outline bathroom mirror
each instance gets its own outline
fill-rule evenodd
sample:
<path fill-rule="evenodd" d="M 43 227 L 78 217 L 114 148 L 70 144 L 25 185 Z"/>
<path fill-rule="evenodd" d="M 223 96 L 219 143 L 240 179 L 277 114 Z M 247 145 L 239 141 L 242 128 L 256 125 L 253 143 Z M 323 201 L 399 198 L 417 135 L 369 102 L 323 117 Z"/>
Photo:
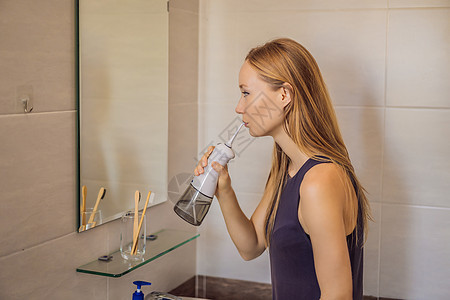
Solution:
<path fill-rule="evenodd" d="M 136 189 L 141 192 L 140 210 L 144 206 L 149 191 L 152 191 L 151 206 L 167 201 L 168 106 L 168 21 L 167 0 L 77 0 L 78 23 L 78 62 L 79 68 L 78 97 L 79 177 L 79 203 L 80 207 L 79 232 L 91 228 L 120 217 L 125 211 L 134 209 L 134 197 Z M 106 194 L 99 202 L 95 217 L 96 221 L 86 224 L 90 218 L 89 214 L 96 205 L 100 187 L 106 188 Z M 84 205 L 82 190 L 84 185 L 87 191 Z M 82 210 L 86 211 L 86 217 L 81 216 Z"/>

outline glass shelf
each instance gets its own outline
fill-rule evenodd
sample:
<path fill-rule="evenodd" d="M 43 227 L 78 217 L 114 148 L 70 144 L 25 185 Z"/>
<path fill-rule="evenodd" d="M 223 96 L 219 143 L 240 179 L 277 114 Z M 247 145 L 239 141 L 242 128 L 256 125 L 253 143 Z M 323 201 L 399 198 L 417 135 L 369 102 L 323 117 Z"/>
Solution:
<path fill-rule="evenodd" d="M 146 252 L 143 261 L 138 261 L 136 262 L 123 259 L 119 250 L 111 254 L 113 260 L 105 261 L 96 260 L 77 268 L 77 272 L 87 273 L 97 275 L 111 277 L 120 277 L 140 267 L 177 248 L 198 237 L 199 234 L 177 230 L 169 229 L 164 229 L 153 234 L 157 235 L 157 239 L 152 241 L 147 239 Z"/>

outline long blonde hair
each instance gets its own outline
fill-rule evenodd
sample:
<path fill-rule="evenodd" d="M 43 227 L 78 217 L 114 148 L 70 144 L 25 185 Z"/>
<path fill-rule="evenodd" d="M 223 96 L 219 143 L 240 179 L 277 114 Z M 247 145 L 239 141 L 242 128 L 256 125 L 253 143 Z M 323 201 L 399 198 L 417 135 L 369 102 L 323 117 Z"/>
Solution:
<path fill-rule="evenodd" d="M 348 203 L 353 212 L 353 216 L 357 217 L 359 206 L 365 238 L 367 236 L 368 222 L 371 218 L 370 207 L 364 189 L 357 178 L 337 123 L 337 119 L 325 84 L 318 66 L 314 58 L 302 45 L 291 39 L 281 38 L 252 49 L 247 55 L 246 60 L 258 73 L 261 78 L 276 90 L 282 87 L 289 88 L 291 95 L 291 101 L 285 108 L 285 115 L 284 128 L 286 132 L 304 154 L 310 157 L 323 161 L 330 161 L 339 167 L 342 172 L 348 200 L 355 186 L 358 203 Z M 265 188 L 273 193 L 270 196 L 271 201 L 265 217 L 265 233 L 266 243 L 270 245 L 270 239 L 281 194 L 285 184 L 289 158 L 282 150 L 278 144 L 274 143 L 271 168 Z"/>

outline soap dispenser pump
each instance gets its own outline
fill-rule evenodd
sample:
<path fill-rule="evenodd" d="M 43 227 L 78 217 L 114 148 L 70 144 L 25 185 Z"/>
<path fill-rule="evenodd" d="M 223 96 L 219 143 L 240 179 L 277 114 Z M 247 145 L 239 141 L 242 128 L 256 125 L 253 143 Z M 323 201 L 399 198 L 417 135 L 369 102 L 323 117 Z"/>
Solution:
<path fill-rule="evenodd" d="M 137 290 L 133 293 L 132 300 L 144 300 L 144 294 L 141 290 L 141 286 L 144 285 L 151 285 L 151 283 L 150 282 L 142 281 L 134 281 L 133 284 L 135 284 L 137 286 Z"/>

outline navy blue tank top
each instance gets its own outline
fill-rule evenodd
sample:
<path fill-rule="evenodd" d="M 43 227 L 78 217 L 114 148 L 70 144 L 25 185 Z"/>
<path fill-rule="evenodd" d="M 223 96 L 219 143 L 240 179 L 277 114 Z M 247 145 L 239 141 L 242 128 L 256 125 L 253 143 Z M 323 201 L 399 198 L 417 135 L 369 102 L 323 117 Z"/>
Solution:
<path fill-rule="evenodd" d="M 280 200 L 271 237 L 270 247 L 269 251 L 270 257 L 273 296 L 273 300 L 308 299 L 306 300 L 320 299 L 321 294 L 315 270 L 313 253 L 311 241 L 309 235 L 305 233 L 298 219 L 298 211 L 300 200 L 299 189 L 306 172 L 316 165 L 324 162 L 315 160 L 310 158 L 291 179 L 288 175 Z M 353 286 L 353 300 L 359 300 L 363 298 L 363 252 L 362 243 L 364 238 L 362 225 L 361 210 L 359 209 L 357 222 L 358 230 L 355 229 L 351 234 L 347 236 L 347 243 L 351 265 Z M 358 236 L 356 244 L 356 231 Z"/>

